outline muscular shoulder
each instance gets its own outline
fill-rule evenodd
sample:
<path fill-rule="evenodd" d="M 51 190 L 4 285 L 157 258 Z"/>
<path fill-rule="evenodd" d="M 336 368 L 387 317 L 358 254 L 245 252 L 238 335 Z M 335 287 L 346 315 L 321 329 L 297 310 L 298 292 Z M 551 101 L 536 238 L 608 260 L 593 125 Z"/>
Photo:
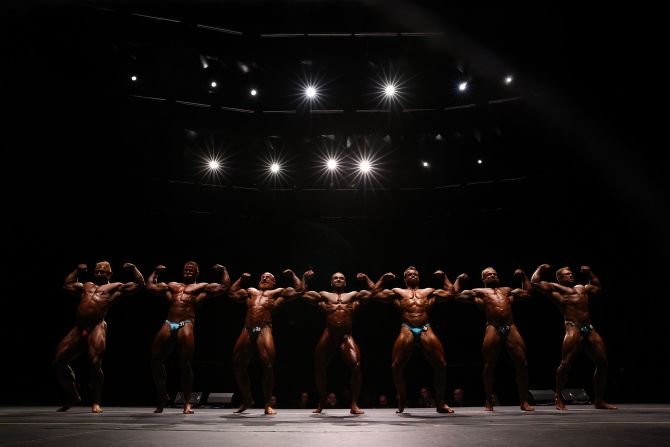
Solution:
<path fill-rule="evenodd" d="M 427 297 L 434 293 L 436 289 L 432 288 L 425 288 L 419 290 L 419 296 L 423 297 Z"/>

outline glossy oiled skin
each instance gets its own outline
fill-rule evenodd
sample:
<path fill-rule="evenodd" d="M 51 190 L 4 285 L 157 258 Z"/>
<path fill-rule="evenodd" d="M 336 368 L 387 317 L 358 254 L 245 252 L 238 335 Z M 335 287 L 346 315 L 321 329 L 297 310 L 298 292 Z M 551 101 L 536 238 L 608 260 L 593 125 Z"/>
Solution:
<path fill-rule="evenodd" d="M 74 326 L 58 345 L 53 363 L 59 382 L 67 394 L 67 403 L 58 411 L 65 411 L 81 400 L 75 385 L 75 375 L 70 365 L 82 352 L 87 351 L 91 369 L 90 382 L 93 397 L 92 412 L 98 413 L 102 411 L 100 404 L 104 375 L 101 367 L 106 345 L 107 324 L 104 320 L 106 314 L 112 304 L 121 297 L 138 292 L 144 285 L 144 280 L 138 269 L 131 263 L 124 264 L 124 269 L 132 273 L 134 281 L 126 283 L 109 281 L 112 275 L 111 267 L 105 261 L 96 265 L 93 282 L 80 283 L 77 277 L 87 271 L 87 264 L 81 264 L 65 278 L 64 290 L 80 299 L 76 310 Z"/>
<path fill-rule="evenodd" d="M 444 289 L 419 288 L 419 273 L 415 268 L 411 267 L 404 272 L 405 288 L 397 288 L 381 290 L 381 284 L 396 277 L 391 273 L 386 273 L 373 287 L 373 297 L 387 302 L 392 302 L 400 312 L 402 321 L 414 327 L 421 327 L 429 322 L 429 310 L 439 300 L 446 300 L 454 297 L 453 289 L 444 272 L 440 271 L 435 272 L 436 276 L 444 281 Z M 446 364 L 443 347 L 439 339 L 434 333 L 430 326 L 419 335 L 419 347 L 433 367 L 434 371 L 434 383 L 436 394 L 436 408 L 437 412 L 450 413 L 454 411 L 445 403 L 444 397 L 446 382 Z M 394 381 L 398 395 L 399 404 L 397 412 L 402 414 L 407 402 L 407 397 L 404 373 L 404 368 L 414 352 L 414 336 L 408 327 L 402 326 L 393 348 L 392 359 L 392 366 Z"/>
<path fill-rule="evenodd" d="M 332 291 L 323 291 L 319 292 L 311 291 L 304 292 L 303 298 L 310 302 L 317 303 L 326 316 L 326 325 L 315 351 L 315 379 L 319 397 L 319 404 L 314 413 L 321 413 L 323 408 L 326 408 L 327 392 L 327 367 L 335 353 L 338 349 L 342 358 L 349 368 L 351 376 L 351 392 L 352 396 L 350 414 L 364 414 L 363 410 L 358 407 L 362 378 L 360 367 L 361 357 L 360 350 L 352 335 L 352 328 L 353 314 L 363 300 L 370 297 L 371 293 L 367 291 L 357 291 L 345 292 L 346 282 L 344 274 L 337 272 L 331 276 Z M 313 277 L 313 271 L 305 273 L 305 279 Z"/>
<path fill-rule="evenodd" d="M 556 273 L 557 282 L 546 282 L 541 279 L 542 273 L 550 269 L 549 264 L 542 264 L 536 270 L 531 279 L 533 288 L 546 296 L 550 297 L 560 310 L 565 320 L 565 333 L 562 350 L 562 359 L 556 373 L 556 409 L 561 410 L 567 410 L 562 395 L 562 391 L 568 378 L 568 374 L 582 347 L 595 363 L 596 369 L 594 376 L 595 396 L 595 407 L 601 409 L 617 409 L 605 401 L 604 395 L 607 378 L 608 364 L 604 342 L 598 332 L 594 329 L 584 336 L 580 331 L 580 326 L 591 324 L 589 305 L 590 298 L 599 294 L 601 290 L 599 279 L 595 276 L 588 266 L 582 266 L 580 271 L 588 279 L 589 285 L 575 284 L 575 279 L 571 270 L 567 267 L 559 269 Z"/>
<path fill-rule="evenodd" d="M 494 268 L 488 267 L 482 271 L 481 277 L 486 287 L 469 290 L 461 291 L 461 282 L 467 280 L 467 275 L 463 274 L 458 277 L 454 285 L 455 292 L 459 293 L 458 299 L 472 301 L 484 310 L 487 322 L 482 349 L 484 362 L 483 379 L 486 396 L 485 409 L 492 412 L 495 400 L 493 396 L 494 372 L 501 348 L 505 346 L 516 367 L 516 378 L 519 396 L 520 408 L 525 411 L 535 410 L 528 402 L 528 373 L 525 342 L 513 321 L 512 304 L 515 299 L 526 298 L 530 296 L 531 285 L 524 272 L 518 268 L 515 272 L 515 277 L 522 281 L 523 287 L 519 289 L 513 289 L 509 287 L 500 287 L 498 275 Z M 509 333 L 504 337 L 499 334 L 495 326 L 510 325 Z"/>
<path fill-rule="evenodd" d="M 275 288 L 275 277 L 268 272 L 262 274 L 257 288 L 243 288 L 241 284 L 250 278 L 249 273 L 244 273 L 231 287 L 229 295 L 233 300 L 245 303 L 247 310 L 245 324 L 235 344 L 233 351 L 233 358 L 236 379 L 240 390 L 242 403 L 235 413 L 241 413 L 252 406 L 251 386 L 247 370 L 248 365 L 254 353 L 257 352 L 261 364 L 264 399 L 265 414 L 276 414 L 271 405 L 271 401 L 274 384 L 273 364 L 275 357 L 275 349 L 271 326 L 273 310 L 289 299 L 297 297 L 299 293 L 296 289 L 300 286 L 301 282 L 291 270 L 287 269 L 283 273 L 291 279 L 294 287 L 284 288 Z M 249 331 L 259 326 L 261 330 L 255 339 L 250 336 Z"/>
<path fill-rule="evenodd" d="M 163 324 L 155 336 L 152 347 L 151 367 L 157 394 L 157 407 L 154 412 L 159 413 L 163 411 L 167 398 L 166 384 L 167 378 L 165 363 L 175 346 L 178 347 L 182 389 L 184 396 L 183 414 L 193 414 L 190 401 L 192 389 L 193 377 L 191 362 L 194 352 L 194 338 L 193 325 L 198 305 L 208 298 L 222 295 L 230 288 L 230 279 L 226 268 L 220 264 L 214 265 L 213 270 L 222 274 L 221 283 L 196 282 L 199 272 L 197 264 L 188 261 L 183 268 L 183 282 L 158 282 L 158 275 L 166 269 L 164 265 L 158 265 L 148 279 L 147 290 L 153 294 L 166 298 L 168 302 L 168 309 L 167 320 L 177 323 L 187 320 L 192 321 L 179 328 L 175 336 L 167 322 Z"/>

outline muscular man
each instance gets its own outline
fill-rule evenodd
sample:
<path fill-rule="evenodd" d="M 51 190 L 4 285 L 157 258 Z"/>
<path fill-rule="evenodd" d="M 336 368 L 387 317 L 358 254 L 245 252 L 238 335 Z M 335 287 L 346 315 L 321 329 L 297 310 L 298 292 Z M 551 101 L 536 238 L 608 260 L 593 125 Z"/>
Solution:
<path fill-rule="evenodd" d="M 361 414 L 365 413 L 358 406 L 362 380 L 360 365 L 360 350 L 352 335 L 352 322 L 354 312 L 358 307 L 362 300 L 369 298 L 371 294 L 368 290 L 345 292 L 346 282 L 344 274 L 337 272 L 332 275 L 331 280 L 332 292 L 304 291 L 302 298 L 316 304 L 326 313 L 326 326 L 315 350 L 315 368 L 316 384 L 319 395 L 319 404 L 314 413 L 321 413 L 322 409 L 326 407 L 327 393 L 327 367 L 337 349 L 351 371 L 351 414 Z M 313 277 L 313 272 L 309 271 L 304 274 L 305 280 Z"/>
<path fill-rule="evenodd" d="M 605 401 L 604 394 L 606 384 L 608 364 L 604 342 L 592 325 L 589 307 L 589 300 L 600 293 L 601 289 L 600 282 L 588 266 L 581 266 L 581 273 L 589 280 L 587 285 L 575 284 L 575 279 L 569 267 L 564 267 L 557 270 L 556 275 L 558 283 L 542 281 L 541 274 L 551 268 L 548 264 L 541 264 L 530 278 L 533 288 L 543 294 L 550 297 L 560 310 L 565 320 L 565 333 L 562 350 L 562 360 L 556 372 L 556 383 L 555 402 L 557 410 L 567 410 L 566 406 L 562 396 L 562 391 L 568 377 L 569 370 L 583 347 L 596 366 L 594 377 L 595 397 L 595 408 L 602 409 L 617 409 Z"/>
<path fill-rule="evenodd" d="M 107 325 L 104 318 L 111 304 L 119 298 L 139 291 L 144 285 L 143 276 L 133 264 L 125 263 L 123 267 L 134 275 L 134 281 L 126 283 L 118 282 L 110 283 L 112 272 L 111 265 L 106 260 L 96 264 L 93 281 L 81 283 L 78 278 L 80 274 L 87 271 L 87 264 L 81 264 L 65 278 L 64 288 L 68 293 L 81 298 L 76 311 L 75 325 L 59 344 L 53 363 L 60 385 L 67 391 L 67 403 L 57 411 L 66 411 L 73 405 L 81 402 L 75 383 L 75 376 L 70 364 L 86 349 L 91 367 L 90 385 L 92 392 L 92 412 L 101 413 L 100 401 L 104 376 L 101 367 L 106 345 Z"/>
<path fill-rule="evenodd" d="M 415 347 L 419 347 L 433 367 L 436 409 L 440 413 L 454 413 L 445 401 L 446 371 L 446 364 L 443 347 L 439 339 L 434 333 L 429 322 L 429 311 L 436 302 L 456 297 L 452 285 L 443 271 L 436 271 L 435 276 L 443 280 L 445 290 L 429 288 L 419 288 L 419 273 L 415 267 L 409 266 L 404 273 L 405 288 L 382 289 L 383 283 L 396 277 L 391 273 L 384 274 L 374 286 L 372 291 L 373 297 L 386 302 L 393 302 L 401 314 L 402 322 L 400 332 L 393 347 L 392 360 L 393 379 L 398 393 L 398 409 L 395 413 L 402 413 L 407 404 L 407 397 L 404 374 L 404 368 L 414 352 Z"/>
<path fill-rule="evenodd" d="M 494 402 L 493 395 L 494 372 L 501 346 L 505 346 L 516 367 L 516 378 L 520 402 L 520 409 L 526 411 L 534 411 L 533 407 L 528 404 L 528 376 L 525 343 L 513 321 L 512 304 L 516 300 L 529 297 L 532 286 L 525 274 L 520 268 L 515 271 L 514 276 L 522 282 L 522 288 L 501 287 L 497 273 L 491 266 L 482 271 L 481 277 L 485 287 L 461 291 L 461 282 L 468 279 L 467 274 L 462 274 L 455 280 L 454 291 L 458 298 L 472 301 L 484 311 L 487 320 L 482 350 L 484 362 L 483 379 L 486 396 L 485 410 L 493 411 Z"/>
<path fill-rule="evenodd" d="M 158 265 L 148 279 L 147 291 L 168 299 L 168 314 L 166 320 L 159 330 L 154 339 L 152 347 L 151 367 L 157 393 L 157 407 L 153 413 L 161 413 L 168 398 L 166 387 L 167 374 L 165 364 L 167 358 L 175 346 L 178 346 L 184 404 L 183 414 L 193 414 L 190 401 L 191 397 L 193 378 L 191 362 L 194 351 L 194 337 L 193 326 L 197 307 L 207 298 L 224 294 L 230 288 L 230 278 L 225 267 L 218 264 L 213 267 L 214 271 L 222 272 L 221 283 L 196 282 L 199 272 L 197 263 L 190 261 L 183 266 L 183 282 L 158 282 L 158 274 L 166 269 L 164 265 Z"/>
<path fill-rule="evenodd" d="M 246 302 L 247 310 L 245 325 L 234 347 L 233 356 L 236 378 L 241 395 L 241 405 L 234 413 L 241 413 L 252 406 L 252 399 L 250 381 L 247 370 L 248 365 L 254 353 L 258 353 L 261 363 L 265 414 L 269 415 L 276 413 L 272 407 L 271 400 L 274 383 L 273 365 L 275 357 L 275 349 L 272 331 L 272 311 L 289 299 L 297 297 L 300 292 L 301 281 L 291 270 L 287 269 L 283 273 L 292 279 L 294 287 L 284 288 L 275 288 L 276 281 L 273 275 L 268 272 L 261 274 L 258 288 L 242 288 L 242 284 L 250 278 L 249 273 L 243 273 L 239 279 L 233 284 L 228 295 L 234 300 L 240 302 Z"/>

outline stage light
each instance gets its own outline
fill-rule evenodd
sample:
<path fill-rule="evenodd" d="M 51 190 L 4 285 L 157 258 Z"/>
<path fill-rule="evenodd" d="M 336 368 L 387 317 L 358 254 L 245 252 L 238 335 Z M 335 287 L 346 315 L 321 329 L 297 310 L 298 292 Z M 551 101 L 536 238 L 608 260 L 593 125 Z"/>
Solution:
<path fill-rule="evenodd" d="M 256 96 L 258 94 L 257 90 L 252 88 L 250 91 L 250 95 L 252 96 Z"/>
<path fill-rule="evenodd" d="M 459 91 L 463 92 L 467 89 L 468 85 L 468 83 L 466 82 L 461 82 L 458 86 Z"/>
<path fill-rule="evenodd" d="M 370 172 L 372 168 L 370 161 L 364 159 L 359 162 L 359 168 L 360 172 L 366 174 Z"/>
<path fill-rule="evenodd" d="M 332 159 L 332 158 L 328 160 L 326 164 L 328 169 L 332 171 L 336 169 L 337 169 L 338 163 L 336 159 Z"/>
<path fill-rule="evenodd" d="M 482 165 L 483 164 L 483 160 L 481 159 L 477 159 L 477 163 L 478 165 Z"/>
<path fill-rule="evenodd" d="M 316 97 L 317 93 L 316 89 L 312 86 L 308 86 L 305 90 L 305 94 L 308 98 L 312 99 Z"/>
<path fill-rule="evenodd" d="M 133 75 L 131 77 L 131 81 L 133 81 L 133 82 L 137 81 L 137 76 Z"/>
<path fill-rule="evenodd" d="M 217 87 L 217 83 L 216 81 L 212 81 L 210 85 L 211 85 L 212 88 L 216 88 Z"/>
<path fill-rule="evenodd" d="M 273 174 L 277 174 L 280 172 L 280 168 L 281 169 L 279 164 L 275 162 L 273 162 L 270 166 L 270 170 Z"/>
<path fill-rule="evenodd" d="M 507 85 L 511 84 L 513 80 L 513 77 L 510 75 L 509 75 L 505 77 L 504 82 Z"/>
<path fill-rule="evenodd" d="M 392 97 L 395 95 L 396 89 L 394 85 L 392 84 L 387 84 L 384 89 L 384 91 L 387 97 Z"/>
<path fill-rule="evenodd" d="M 218 170 L 220 167 L 221 166 L 219 161 L 217 160 L 211 160 L 208 162 L 208 166 L 210 170 Z"/>
<path fill-rule="evenodd" d="M 428 166 L 429 168 L 429 163 L 427 161 L 423 161 L 422 164 L 422 166 L 427 168 Z"/>

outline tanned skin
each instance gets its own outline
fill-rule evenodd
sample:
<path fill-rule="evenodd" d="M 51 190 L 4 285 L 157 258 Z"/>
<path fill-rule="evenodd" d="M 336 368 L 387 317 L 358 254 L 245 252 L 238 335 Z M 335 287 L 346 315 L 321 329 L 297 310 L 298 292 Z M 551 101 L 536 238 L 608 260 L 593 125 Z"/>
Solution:
<path fill-rule="evenodd" d="M 86 264 L 79 264 L 75 270 L 66 276 L 63 289 L 70 294 L 80 298 L 76 312 L 75 325 L 58 345 L 53 365 L 60 384 L 67 393 L 66 404 L 57 411 L 66 411 L 74 405 L 80 403 L 81 399 L 75 385 L 75 375 L 70 365 L 82 352 L 86 351 L 91 369 L 90 382 L 92 393 L 92 413 L 102 413 L 100 404 L 104 375 L 101 367 L 106 345 L 107 324 L 104 319 L 111 305 L 121 297 L 136 293 L 144 287 L 144 280 L 142 275 L 133 263 L 127 263 L 122 267 L 134 276 L 133 282 L 110 282 L 112 271 L 109 263 L 103 261 L 96 265 L 93 281 L 83 283 L 77 278 L 88 269 Z"/>
<path fill-rule="evenodd" d="M 177 323 L 187 320 L 191 320 L 174 332 L 167 321 L 161 326 L 154 339 L 152 347 L 151 366 L 157 394 L 157 407 L 153 413 L 162 413 L 168 397 L 166 388 L 167 374 L 165 362 L 176 345 L 178 349 L 182 388 L 184 396 L 183 414 L 194 414 L 190 401 L 192 392 L 193 375 L 191 362 L 194 354 L 194 336 L 193 325 L 197 308 L 207 299 L 225 294 L 230 287 L 230 278 L 225 267 L 219 264 L 214 265 L 213 270 L 221 273 L 221 283 L 196 282 L 199 272 L 197 264 L 193 262 L 187 262 L 183 269 L 183 282 L 158 282 L 158 275 L 167 268 L 163 265 L 158 265 L 148 279 L 147 290 L 153 294 L 168 299 L 168 311 L 167 320 Z"/>
<path fill-rule="evenodd" d="M 345 292 L 346 280 L 345 275 L 340 272 L 332 274 L 331 281 L 332 291 L 305 291 L 301 297 L 307 301 L 318 305 L 326 316 L 326 326 L 318 343 L 315 350 L 315 379 L 319 397 L 319 404 L 314 413 L 321 413 L 326 406 L 327 394 L 327 367 L 337 350 L 350 370 L 351 401 L 350 414 L 364 414 L 363 410 L 359 408 L 358 403 L 362 382 L 362 375 L 360 367 L 361 357 L 360 350 L 352 335 L 352 325 L 354 313 L 360 304 L 371 297 L 371 292 L 366 290 Z M 314 271 L 307 271 L 303 277 L 307 280 L 313 276 Z"/>
<path fill-rule="evenodd" d="M 385 273 L 372 288 L 373 298 L 386 302 L 392 302 L 401 313 L 402 322 L 415 327 L 421 327 L 429 323 L 429 311 L 435 303 L 455 298 L 452 285 L 443 271 L 437 271 L 433 274 L 444 282 L 444 289 L 419 288 L 419 274 L 415 267 L 409 267 L 404 273 L 405 288 L 382 289 L 384 283 L 395 278 L 393 273 Z M 436 411 L 440 413 L 453 413 L 453 409 L 447 405 L 445 399 L 446 377 L 446 363 L 442 343 L 429 326 L 426 331 L 421 332 L 419 336 L 419 347 L 433 368 L 436 407 Z M 403 325 L 393 347 L 392 360 L 393 379 L 398 395 L 398 409 L 395 413 L 402 413 L 407 405 L 407 395 L 405 381 L 404 370 L 414 351 L 415 343 L 415 338 L 410 329 Z M 369 285 L 371 282 L 367 276 L 363 275 Z"/>
<path fill-rule="evenodd" d="M 232 286 L 228 294 L 234 301 L 246 303 L 247 309 L 245 324 L 234 346 L 233 356 L 236 380 L 240 390 L 242 403 L 234 413 L 241 413 L 252 406 L 251 386 L 247 368 L 254 353 L 258 353 L 261 364 L 265 414 L 270 415 L 277 413 L 271 406 L 271 400 L 274 384 L 273 366 L 275 357 L 275 349 L 272 331 L 272 312 L 288 300 L 295 299 L 302 292 L 300 288 L 304 281 L 298 278 L 292 270 L 288 269 L 282 272 L 292 280 L 293 287 L 285 288 L 275 288 L 276 281 L 273 275 L 268 272 L 262 274 L 257 288 L 243 288 L 242 284 L 250 278 L 250 273 L 244 273 Z M 254 335 L 254 328 L 259 328 L 260 332 Z"/>
<path fill-rule="evenodd" d="M 516 377 L 521 411 L 531 411 L 535 410 L 528 402 L 528 374 L 525 343 L 522 337 L 513 321 L 512 305 L 515 301 L 530 297 L 531 284 L 522 269 L 517 269 L 514 274 L 515 278 L 521 281 L 522 288 L 501 287 L 497 272 L 493 268 L 489 267 L 482 271 L 481 277 L 485 287 L 462 291 L 462 282 L 468 279 L 466 273 L 459 275 L 454 284 L 454 291 L 459 294 L 458 298 L 475 303 L 479 308 L 484 310 L 487 322 L 482 349 L 484 362 L 483 379 L 486 396 L 485 410 L 493 412 L 494 402 L 494 372 L 501 347 L 505 346 L 516 367 Z M 495 327 L 509 327 L 509 333 L 502 336 Z"/>
<path fill-rule="evenodd" d="M 591 324 L 591 317 L 589 309 L 589 300 L 601 293 L 601 285 L 599 279 L 594 275 L 589 266 L 581 266 L 580 271 L 587 280 L 587 285 L 576 284 L 574 276 L 569 267 L 563 267 L 556 272 L 557 282 L 546 282 L 541 279 L 542 274 L 551 268 L 548 264 L 542 264 L 536 270 L 530 279 L 534 290 L 551 298 L 563 315 L 565 322 L 565 333 L 562 350 L 562 360 L 556 372 L 556 388 L 555 399 L 556 409 L 563 411 L 568 410 L 562 396 L 562 391 L 568 378 L 568 373 L 583 347 L 595 365 L 594 381 L 595 395 L 595 408 L 612 410 L 617 408 L 607 403 L 604 398 L 608 367 L 605 344 L 601 337 L 595 329 L 591 329 L 587 335 L 583 335 L 579 328 Z"/>

